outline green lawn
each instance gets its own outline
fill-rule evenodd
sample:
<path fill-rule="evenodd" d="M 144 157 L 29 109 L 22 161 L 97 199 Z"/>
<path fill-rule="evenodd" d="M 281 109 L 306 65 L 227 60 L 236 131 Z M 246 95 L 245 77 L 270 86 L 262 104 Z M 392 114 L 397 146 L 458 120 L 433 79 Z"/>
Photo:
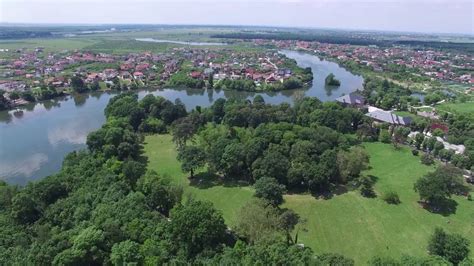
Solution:
<path fill-rule="evenodd" d="M 436 106 L 437 111 L 438 110 L 451 112 L 463 114 L 474 114 L 474 102 L 466 102 L 462 103 L 458 102 L 456 103 L 444 103 Z"/>
<path fill-rule="evenodd" d="M 175 183 L 183 186 L 185 192 L 185 196 L 192 196 L 198 199 L 211 201 L 217 209 L 221 210 L 225 219 L 228 224 L 232 225 L 237 212 L 253 195 L 253 189 L 247 186 L 232 186 L 220 185 L 207 186 L 208 182 L 203 181 L 200 185 L 190 185 L 188 178 L 189 174 L 181 171 L 180 165 L 176 158 L 176 154 L 175 146 L 170 135 L 155 135 L 151 136 L 147 136 L 145 140 L 145 155 L 149 158 L 148 168 L 154 170 L 160 174 L 169 176 Z M 197 183 L 199 179 L 205 178 L 195 177 Z"/>
<path fill-rule="evenodd" d="M 328 200 L 316 199 L 309 195 L 286 195 L 284 207 L 293 209 L 306 219 L 306 231 L 300 233 L 299 240 L 319 253 L 328 252 L 337 252 L 355 259 L 357 264 L 363 264 L 374 255 L 384 255 L 396 257 L 406 254 L 421 256 L 426 255 L 427 240 L 435 227 L 440 226 L 451 232 L 457 232 L 467 237 L 474 243 L 474 203 L 460 197 L 454 198 L 458 204 L 456 213 L 445 217 L 439 214 L 433 214 L 421 208 L 417 203 L 418 197 L 413 190 L 413 184 L 416 179 L 432 169 L 419 163 L 419 159 L 413 156 L 408 148 L 396 150 L 389 144 L 369 143 L 365 145 L 371 157 L 371 168 L 366 174 L 376 176 L 378 180 L 375 186 L 379 198 L 369 199 L 360 196 L 357 190 L 337 195 Z M 253 191 L 248 187 L 227 187 L 220 185 L 202 188 L 189 185 L 186 174 L 182 173 L 176 159 L 176 151 L 169 135 L 155 135 L 146 137 L 145 152 L 149 159 L 149 168 L 169 176 L 178 184 L 183 185 L 186 193 L 193 194 L 196 198 L 208 200 L 214 203 L 215 207 L 222 211 L 227 222 L 232 225 L 237 210 L 252 197 Z M 396 206 L 387 204 L 380 199 L 380 194 L 388 190 L 395 190 L 399 195 L 402 203 Z M 470 246 L 474 254 L 474 244 Z"/>

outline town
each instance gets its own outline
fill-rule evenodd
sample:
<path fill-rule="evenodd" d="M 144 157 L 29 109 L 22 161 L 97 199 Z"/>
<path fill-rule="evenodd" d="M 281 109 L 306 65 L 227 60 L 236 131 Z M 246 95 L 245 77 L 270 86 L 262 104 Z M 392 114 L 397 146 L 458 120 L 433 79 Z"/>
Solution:
<path fill-rule="evenodd" d="M 311 51 L 318 55 L 329 58 L 336 59 L 342 62 L 354 61 L 360 66 L 365 66 L 369 69 L 375 72 L 393 72 L 401 74 L 407 73 L 420 77 L 425 77 L 429 80 L 436 81 L 446 81 L 467 84 L 474 84 L 474 78 L 472 74 L 474 71 L 474 58 L 472 54 L 452 51 L 444 51 L 432 48 L 420 49 L 404 46 L 398 46 L 385 48 L 374 45 L 346 45 L 304 41 L 266 40 L 255 40 L 254 42 L 260 45 L 271 43 L 280 48 L 289 48 L 296 47 L 302 50 Z"/>
<path fill-rule="evenodd" d="M 67 51 L 56 53 L 45 53 L 43 47 L 38 47 L 34 49 L 18 49 L 14 51 L 2 50 L 5 59 L 0 59 L 0 90 L 6 92 L 5 100 L 10 101 L 5 105 L 16 106 L 31 101 L 48 99 L 71 91 L 80 92 L 111 89 L 118 90 L 136 89 L 142 87 L 164 86 L 177 87 L 204 88 L 205 82 L 218 86 L 219 81 L 226 80 L 252 80 L 251 86 L 236 86 L 232 89 L 254 91 L 270 91 L 301 88 L 311 82 L 312 78 L 311 70 L 299 68 L 294 61 L 277 52 L 269 51 L 245 52 L 237 52 L 226 49 L 200 49 L 180 47 L 174 48 L 168 53 L 154 54 L 150 52 L 134 53 L 119 55 L 78 51 Z"/>

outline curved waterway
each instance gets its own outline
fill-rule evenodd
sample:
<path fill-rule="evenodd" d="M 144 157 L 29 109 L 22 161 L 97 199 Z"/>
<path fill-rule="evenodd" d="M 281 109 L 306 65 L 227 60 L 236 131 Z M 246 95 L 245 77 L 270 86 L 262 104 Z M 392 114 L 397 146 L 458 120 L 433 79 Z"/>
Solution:
<path fill-rule="evenodd" d="M 0 178 L 10 183 L 23 185 L 29 181 L 39 179 L 58 171 L 65 155 L 72 151 L 84 148 L 87 134 L 92 131 L 97 129 L 105 122 L 104 109 L 110 98 L 117 94 L 109 92 L 77 95 L 25 106 L 18 110 L 4 111 L 0 112 Z M 289 57 L 295 59 L 301 67 L 312 67 L 314 77 L 313 84 L 309 89 L 264 93 L 191 89 L 161 89 L 150 91 L 139 91 L 140 99 L 149 93 L 161 96 L 172 101 L 179 98 L 186 106 L 188 110 L 194 109 L 197 105 L 204 107 L 211 105 L 216 99 L 234 97 L 244 99 L 251 99 L 258 94 L 262 95 L 267 103 L 277 104 L 285 102 L 293 103 L 295 99 L 306 96 L 317 97 L 323 101 L 331 101 L 340 96 L 356 90 L 362 88 L 363 78 L 352 74 L 335 63 L 321 60 L 315 56 L 303 53 L 291 51 L 281 51 Z M 341 86 L 336 88 L 324 86 L 324 79 L 330 73 L 334 73 L 337 79 L 341 80 Z"/>

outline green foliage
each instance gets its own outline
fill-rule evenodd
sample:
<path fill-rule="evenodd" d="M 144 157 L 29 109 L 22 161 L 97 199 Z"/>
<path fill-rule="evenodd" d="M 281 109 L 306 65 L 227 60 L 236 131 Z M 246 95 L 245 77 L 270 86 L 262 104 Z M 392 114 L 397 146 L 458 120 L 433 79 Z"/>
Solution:
<path fill-rule="evenodd" d="M 178 205 L 173 209 L 171 210 L 170 217 L 172 221 L 170 225 L 170 235 L 174 242 L 178 244 L 188 258 L 192 258 L 204 250 L 213 249 L 222 244 L 225 238 L 226 231 L 226 226 L 221 214 L 213 208 L 211 203 L 191 200 L 183 205 Z"/>
<path fill-rule="evenodd" d="M 401 202 L 399 198 L 399 196 L 396 192 L 392 191 L 387 191 L 389 192 L 384 193 L 382 197 L 382 199 L 386 202 L 390 204 L 400 204 Z"/>
<path fill-rule="evenodd" d="M 383 143 L 390 143 L 391 141 L 391 136 L 388 130 L 382 130 L 380 131 L 379 140 Z"/>
<path fill-rule="evenodd" d="M 253 80 L 247 79 L 234 79 L 236 80 L 226 78 L 216 83 L 215 82 L 214 88 L 217 89 L 229 90 L 246 91 L 255 91 L 256 87 L 256 86 Z"/>
<path fill-rule="evenodd" d="M 194 172 L 197 168 L 202 167 L 205 165 L 205 154 L 203 150 L 199 147 L 195 146 L 185 146 L 181 148 L 180 147 L 178 154 L 178 160 L 180 160 L 182 164 L 181 163 L 182 170 L 186 172 L 190 172 L 190 178 L 194 178 Z"/>
<path fill-rule="evenodd" d="M 435 255 L 441 256 L 452 263 L 456 265 L 458 264 L 468 257 L 470 251 L 469 247 L 470 243 L 468 239 L 458 234 L 447 234 L 444 230 L 440 228 L 436 228 L 434 232 L 429 241 L 428 248 L 429 253 Z"/>
<path fill-rule="evenodd" d="M 452 194 L 455 194 L 465 192 L 467 189 L 463 183 L 463 182 L 460 170 L 454 167 L 450 166 L 440 166 L 433 172 L 429 173 L 417 180 L 414 186 L 415 191 L 419 193 L 421 201 L 422 199 L 433 205 L 437 205 L 450 198 Z"/>
<path fill-rule="evenodd" d="M 340 86 L 340 81 L 336 79 L 333 73 L 330 73 L 325 79 L 325 85 L 330 86 Z"/>
<path fill-rule="evenodd" d="M 362 176 L 359 178 L 360 188 L 360 192 L 362 196 L 369 198 L 376 197 L 376 194 L 373 188 L 374 182 L 370 177 L 366 176 Z"/>
<path fill-rule="evenodd" d="M 71 79 L 70 83 L 72 88 L 75 92 L 82 93 L 88 90 L 87 86 L 85 86 L 83 79 L 79 76 L 72 76 Z"/>
<path fill-rule="evenodd" d="M 202 88 L 206 85 L 202 79 L 195 79 L 191 77 L 184 71 L 180 71 L 180 72 L 173 74 L 168 82 L 168 86 L 173 87 L 177 87 L 196 88 Z"/>
<path fill-rule="evenodd" d="M 285 186 L 278 183 L 274 178 L 266 177 L 261 177 L 256 181 L 254 185 L 255 191 L 255 196 L 266 200 L 275 206 L 277 206 L 283 203 L 283 195 L 286 191 Z"/>
<path fill-rule="evenodd" d="M 421 163 L 425 165 L 430 165 L 434 164 L 434 159 L 430 154 L 426 153 L 424 153 L 421 157 Z"/>
<path fill-rule="evenodd" d="M 136 264 L 140 265 L 143 259 L 139 251 L 140 245 L 133 241 L 127 240 L 122 242 L 114 244 L 112 248 L 110 258 L 111 262 L 115 265 L 121 265 Z"/>

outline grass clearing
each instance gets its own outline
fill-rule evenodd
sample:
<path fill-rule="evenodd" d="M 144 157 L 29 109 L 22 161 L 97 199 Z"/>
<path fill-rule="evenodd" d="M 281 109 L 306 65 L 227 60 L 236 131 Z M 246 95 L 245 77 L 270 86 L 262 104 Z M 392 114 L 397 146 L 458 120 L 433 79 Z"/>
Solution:
<path fill-rule="evenodd" d="M 462 102 L 458 102 L 454 103 L 444 103 L 436 106 L 437 111 L 438 110 L 456 113 L 463 114 L 467 114 L 471 115 L 474 114 L 474 102 L 468 102 L 460 103 Z"/>
<path fill-rule="evenodd" d="M 216 208 L 222 211 L 224 218 L 229 225 L 232 225 L 239 209 L 253 196 L 253 188 L 246 186 L 227 186 L 222 184 L 211 186 L 204 180 L 200 185 L 191 185 L 188 178 L 188 173 L 182 173 L 179 162 L 176 158 L 177 153 L 171 135 L 152 135 L 145 138 L 145 154 L 149 159 L 148 169 L 154 170 L 161 175 L 169 176 L 175 183 L 182 186 L 186 196 L 192 195 L 194 197 L 201 200 L 207 200 L 212 202 Z M 199 179 L 202 177 L 196 176 L 195 179 Z"/>
<path fill-rule="evenodd" d="M 343 254 L 354 259 L 358 265 L 365 264 L 373 255 L 391 256 L 397 258 L 404 254 L 419 256 L 425 256 L 427 241 L 436 226 L 440 226 L 450 232 L 460 233 L 474 243 L 474 203 L 462 197 L 453 197 L 458 202 L 456 213 L 446 216 L 431 213 L 421 208 L 417 202 L 419 196 L 412 190 L 415 180 L 434 168 L 422 165 L 418 157 L 414 157 L 406 146 L 397 151 L 390 144 L 374 143 L 365 143 L 365 147 L 371 156 L 371 169 L 365 173 L 379 178 L 375 186 L 378 197 L 371 199 L 361 197 L 358 191 L 352 191 L 337 195 L 328 200 L 316 199 L 309 195 L 286 195 L 284 206 L 294 210 L 307 220 L 306 231 L 299 234 L 299 241 L 312 248 L 316 253 L 335 252 Z M 170 135 L 154 135 L 145 137 L 145 152 L 149 159 L 149 168 L 172 178 L 174 182 L 183 186 L 186 194 L 192 194 L 197 198 L 213 202 L 216 208 L 222 211 L 227 223 L 232 224 L 240 207 L 252 197 L 254 191 L 249 187 L 228 187 L 221 185 L 196 187 L 189 184 L 186 174 L 181 172 L 179 163 L 176 159 L 176 151 Z M 381 195 L 390 190 L 397 191 L 401 201 L 400 205 L 390 205 L 381 200 Z M 471 245 L 471 257 L 474 252 L 474 245 Z"/>

